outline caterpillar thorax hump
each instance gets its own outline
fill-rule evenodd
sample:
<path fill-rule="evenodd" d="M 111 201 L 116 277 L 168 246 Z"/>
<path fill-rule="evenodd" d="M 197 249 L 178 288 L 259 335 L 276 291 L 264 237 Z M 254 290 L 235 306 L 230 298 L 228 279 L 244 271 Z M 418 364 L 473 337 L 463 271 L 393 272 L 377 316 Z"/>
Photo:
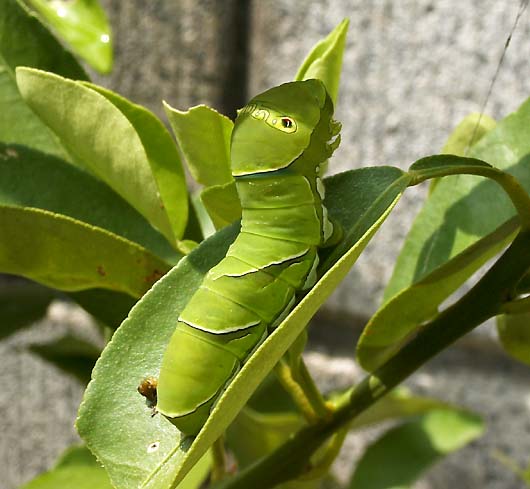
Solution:
<path fill-rule="evenodd" d="M 324 187 L 319 175 L 319 165 L 329 157 L 338 145 L 340 125 L 332 120 L 333 106 L 322 82 L 315 80 L 288 83 L 271 89 L 254 98 L 239 112 L 233 132 L 231 146 L 232 169 L 242 207 L 241 231 L 222 261 L 209 271 L 201 285 L 179 316 L 174 334 L 164 355 L 158 386 L 158 410 L 186 434 L 196 434 L 205 422 L 214 403 L 250 355 L 291 310 L 298 292 L 312 286 L 317 278 L 318 248 L 328 242 L 334 230 L 323 204 Z"/>

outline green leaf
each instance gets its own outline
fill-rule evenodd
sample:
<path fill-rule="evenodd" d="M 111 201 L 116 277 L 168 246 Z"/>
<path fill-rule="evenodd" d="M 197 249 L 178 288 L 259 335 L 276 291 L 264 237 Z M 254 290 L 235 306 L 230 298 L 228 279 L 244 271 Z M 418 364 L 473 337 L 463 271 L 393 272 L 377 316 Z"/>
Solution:
<path fill-rule="evenodd" d="M 192 197 L 191 202 L 197 218 L 202 235 L 206 238 L 217 232 L 211 218 L 202 201 L 201 198 L 200 192 L 195 192 Z"/>
<path fill-rule="evenodd" d="M 12 206 L 34 207 L 65 215 L 86 223 L 103 228 L 143 246 L 170 263 L 176 263 L 181 257 L 155 229 L 134 209 L 102 182 L 90 175 L 55 157 L 27 147 L 4 144 L 0 142 L 0 204 Z"/>
<path fill-rule="evenodd" d="M 517 222 L 508 220 L 515 214 L 513 204 L 504 192 L 494 181 L 479 179 L 473 175 L 456 175 L 444 178 L 435 188 L 414 223 L 400 254 L 392 277 L 385 291 L 383 305 L 366 327 L 357 347 L 358 359 L 364 368 L 372 370 L 378 366 L 414 334 L 422 322 L 437 314 L 438 306 L 483 264 L 512 240 L 517 230 Z M 515 113 L 507 117 L 470 149 L 470 156 L 487 162 L 514 175 L 526 190 L 530 189 L 530 139 L 527 134 L 530 123 L 530 99 Z M 435 164 L 429 168 L 430 163 L 436 162 L 436 158 L 423 160 L 422 167 L 416 167 L 415 171 L 426 172 L 423 176 L 436 176 Z M 438 162 L 450 157 L 440 155 Z M 470 170 L 470 166 L 463 165 L 462 170 Z"/>
<path fill-rule="evenodd" d="M 141 380 L 148 375 L 157 376 L 165 349 L 175 327 L 175 319 L 200 284 L 206 272 L 222 258 L 237 232 L 236 225 L 225 228 L 204 242 L 184 259 L 167 275 L 155 285 L 133 309 L 104 351 L 93 372 L 93 380 L 89 385 L 80 409 L 77 428 L 89 447 L 106 466 L 113 482 L 117 488 L 139 487 L 160 488 L 177 484 L 209 447 L 225 430 L 263 379 L 300 333 L 315 312 L 347 273 L 364 247 L 384 220 L 408 183 L 409 178 L 396 168 L 378 167 L 349 172 L 327 179 L 327 206 L 331 216 L 338 220 L 344 228 L 348 249 L 344 249 L 339 262 L 332 263 L 333 253 L 329 251 L 328 272 L 248 361 L 217 403 L 208 422 L 195 440 L 181 438 L 175 427 L 161 416 L 150 417 L 150 410 L 136 389 Z M 147 454 L 147 447 L 155 441 L 160 442 L 158 451 Z M 365 193 L 355 192 L 358 187 L 365 189 Z M 352 218 L 345 209 L 351 209 Z"/>
<path fill-rule="evenodd" d="M 70 334 L 67 334 L 49 343 L 29 345 L 28 349 L 38 356 L 65 372 L 77 378 L 80 382 L 85 384 L 89 382 L 92 370 L 96 361 L 99 357 L 101 353 L 101 348 L 85 340 Z"/>
<path fill-rule="evenodd" d="M 0 140 L 22 144 L 69 159 L 68 154 L 54 134 L 40 120 L 25 103 L 16 87 L 15 70 L 17 66 L 24 65 L 55 72 L 72 78 L 87 79 L 87 75 L 70 53 L 66 51 L 47 29 L 17 0 L 0 0 L 0 114 Z"/>
<path fill-rule="evenodd" d="M 226 433 L 226 443 L 230 450 L 236 457 L 237 465 L 240 470 L 269 453 L 288 439 L 290 435 L 305 425 L 305 421 L 286 392 L 279 383 L 275 375 L 269 374 L 253 395 L 247 404 L 240 412 Z M 322 484 L 322 477 L 317 477 L 309 480 L 294 480 L 283 484 L 277 489 L 319 489 Z"/>
<path fill-rule="evenodd" d="M 315 45 L 302 64 L 295 78 L 295 81 L 316 78 L 323 81 L 334 103 L 336 102 L 339 86 L 342 64 L 343 55 L 349 23 L 349 19 L 345 19 L 339 24 L 338 24 L 330 34 Z"/>
<path fill-rule="evenodd" d="M 4 206 L 0 206 L 0 272 L 21 275 L 46 285 L 63 290 L 73 291 L 90 288 L 103 288 L 123 292 L 135 297 L 139 297 L 168 270 L 169 266 L 140 246 L 102 229 L 75 220 L 69 217 L 38 209 Z"/>
<path fill-rule="evenodd" d="M 81 445 L 75 445 L 66 449 L 60 457 L 53 469 L 46 473 L 39 476 L 23 486 L 19 489 L 114 489 L 104 468 L 100 466 L 96 459 L 86 447 Z M 211 456 L 209 451 L 189 473 L 179 486 L 179 489 L 200 489 L 208 474 L 211 466 Z"/>
<path fill-rule="evenodd" d="M 517 220 L 511 220 L 486 237 L 476 242 L 446 263 L 440 266 L 428 275 L 393 297 L 378 310 L 365 327 L 357 346 L 357 359 L 365 370 L 372 371 L 381 365 L 417 332 L 423 322 L 435 316 L 441 303 L 453 292 L 459 288 L 477 269 L 498 253 L 515 238 L 519 228 Z"/>
<path fill-rule="evenodd" d="M 165 110 L 179 146 L 191 173 L 196 181 L 205 186 L 222 185 L 233 180 L 230 167 L 230 140 L 233 127 L 232 121 L 212 108 L 205 105 L 200 105 L 193 107 L 186 111 L 179 111 L 164 103 Z"/>
<path fill-rule="evenodd" d="M 142 214 L 157 229 L 174 245 L 175 241 L 169 220 L 162 203 L 156 181 L 152 173 L 148 154 L 140 136 L 126 116 L 109 100 L 96 91 L 80 83 L 49 73 L 27 68 L 17 68 L 17 82 L 23 97 L 30 106 L 59 137 L 79 164 L 88 169 L 106 183 Z"/>
<path fill-rule="evenodd" d="M 78 465 L 74 466 L 56 469 L 39 476 L 30 482 L 20 487 L 20 489 L 95 489 L 113 489 L 108 476 L 104 469 L 100 467 L 94 467 Z"/>
<path fill-rule="evenodd" d="M 442 149 L 442 153 L 463 156 L 467 156 L 470 148 L 475 144 L 487 133 L 495 127 L 496 121 L 485 114 L 473 113 L 465 117 L 458 125 L 451 134 Z M 430 182 L 429 193 L 432 193 L 440 179 L 436 178 Z"/>
<path fill-rule="evenodd" d="M 266 378 L 254 393 L 247 404 L 240 412 L 227 431 L 226 438 L 227 444 L 236 457 L 238 467 L 242 469 L 267 454 L 287 440 L 291 434 L 303 426 L 305 422 L 289 396 L 279 383 L 275 376 L 270 374 Z"/>
<path fill-rule="evenodd" d="M 105 97 L 118 108 L 133 126 L 142 142 L 162 201 L 170 222 L 176 240 L 182 238 L 187 223 L 188 211 L 188 195 L 185 177 L 178 150 L 172 137 L 160 120 L 152 113 L 143 107 L 133 103 L 113 92 L 93 84 L 85 83 L 84 85 L 96 91 Z"/>
<path fill-rule="evenodd" d="M 507 353 L 516 359 L 530 366 L 530 313 L 522 313 L 520 314 L 507 314 L 497 317 L 497 328 L 501 344 Z"/>
<path fill-rule="evenodd" d="M 74 465 L 78 466 L 82 465 L 91 466 L 95 466 L 100 467 L 96 459 L 90 451 L 83 445 L 72 445 L 65 450 L 60 456 L 56 463 L 55 468 L 61 468 Z"/>
<path fill-rule="evenodd" d="M 380 400 L 356 418 L 349 428 L 355 430 L 359 429 L 393 419 L 420 415 L 428 413 L 432 411 L 453 408 L 449 404 L 439 399 L 414 395 L 405 387 L 399 387 Z"/>
<path fill-rule="evenodd" d="M 161 416 L 151 417 L 150 408 L 137 391 L 137 387 L 143 378 L 150 375 L 157 376 L 164 351 L 175 327 L 175 319 L 199 285 L 207 271 L 223 257 L 238 231 L 237 226 L 231 226 L 214 235 L 186 257 L 145 295 L 143 300 L 137 303 L 105 349 L 93 372 L 93 381 L 89 384 L 80 409 L 76 427 L 92 452 L 104 463 L 115 486 L 121 488 L 139 487 L 142 482 L 179 442 L 178 432 Z M 157 451 L 150 448 L 154 442 L 159 443 Z"/>
<path fill-rule="evenodd" d="M 459 175 L 444 178 L 436 188 L 417 217 L 401 252 L 393 275 L 385 293 L 385 300 L 427 275 L 437 267 L 459 253 L 474 242 L 492 232 L 514 214 L 513 206 L 502 190 L 493 182 L 482 180 L 470 175 Z M 470 150 L 470 157 L 480 159 L 515 176 L 526 189 L 530 189 L 530 165 L 528 165 L 530 149 L 530 139 L 527 134 L 530 123 L 530 98 L 518 110 L 501 121 Z"/>
<path fill-rule="evenodd" d="M 97 320 L 112 329 L 117 329 L 126 317 L 137 300 L 129 295 L 111 290 L 99 289 L 88 289 L 79 291 L 69 292 L 68 295 L 70 297 Z"/>
<path fill-rule="evenodd" d="M 85 489 L 93 488 L 102 489 L 113 489 L 109 479 L 104 469 L 100 466 L 95 458 L 85 446 L 79 445 L 74 445 L 67 448 L 59 458 L 54 468 L 46 473 L 40 475 L 28 483 L 22 486 L 20 489 L 70 489 L 74 488 Z"/>
<path fill-rule="evenodd" d="M 0 330 L 0 340 L 42 318 L 46 313 L 48 306 L 55 296 L 54 292 L 37 284 L 19 281 L 13 283 L 9 282 L 0 284 L 0 318 L 2 318 Z"/>
<path fill-rule="evenodd" d="M 470 148 L 476 144 L 483 136 L 495 128 L 496 124 L 495 120 L 485 114 L 473 113 L 465 117 L 457 126 L 451 134 L 442 149 L 442 153 L 462 156 L 466 156 Z"/>
<path fill-rule="evenodd" d="M 95 69 L 101 73 L 111 72 L 113 59 L 110 27 L 104 11 L 97 0 L 55 0 L 51 2 L 47 0 L 27 0 L 72 48 L 77 54 L 83 58 Z"/>
<path fill-rule="evenodd" d="M 242 211 L 236 188 L 235 181 L 224 184 L 208 187 L 201 192 L 200 197 L 216 229 L 220 229 L 240 219 Z"/>
<path fill-rule="evenodd" d="M 461 448 L 481 435 L 484 429 L 483 422 L 476 416 L 469 413 L 450 410 L 440 410 L 425 415 L 417 420 L 406 423 L 389 430 L 373 444 L 368 447 L 357 466 L 349 485 L 349 489 L 410 489 L 423 472 L 446 455 Z"/>
<path fill-rule="evenodd" d="M 413 178 L 413 185 L 429 179 L 452 174 L 457 174 L 469 173 L 476 174 L 477 172 L 496 171 L 490 164 L 478 159 L 441 154 L 425 157 L 418 160 L 410 166 L 409 171 Z"/>

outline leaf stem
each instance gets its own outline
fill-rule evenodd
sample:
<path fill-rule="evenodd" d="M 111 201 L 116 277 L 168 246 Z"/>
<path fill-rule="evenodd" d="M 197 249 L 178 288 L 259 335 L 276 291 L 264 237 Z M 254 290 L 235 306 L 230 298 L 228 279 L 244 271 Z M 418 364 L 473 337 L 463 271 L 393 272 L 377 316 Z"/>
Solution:
<path fill-rule="evenodd" d="M 356 417 L 372 405 L 434 356 L 480 324 L 499 313 L 503 303 L 509 298 L 516 285 L 530 266 L 530 230 L 522 230 L 504 253 L 476 285 L 458 301 L 425 325 L 417 335 L 382 366 L 354 387 L 350 395 L 341 401 L 329 420 L 302 429 L 276 450 L 230 479 L 224 481 L 215 489 L 269 489 L 282 482 L 302 476 L 308 472 L 308 463 L 311 457 L 328 438 L 346 426 Z"/>
<path fill-rule="evenodd" d="M 226 465 L 227 467 L 226 454 L 224 444 L 224 437 L 222 436 L 213 443 L 212 448 L 212 455 L 213 463 L 211 473 L 211 481 L 214 483 L 219 481 L 223 479 L 227 474 Z"/>
<path fill-rule="evenodd" d="M 508 173 L 486 164 L 482 166 L 469 164 L 469 166 L 462 165 L 458 166 L 442 166 L 426 170 L 421 170 L 417 171 L 413 169 L 408 171 L 412 178 L 409 186 L 413 186 L 432 178 L 437 178 L 451 175 L 466 174 L 486 177 L 495 181 L 500 185 L 510 198 L 519 215 L 521 222 L 521 226 L 526 229 L 530 229 L 530 196 L 522 186 L 517 179 Z M 481 161 L 468 158 L 458 157 L 459 159 L 473 161 Z"/>
<path fill-rule="evenodd" d="M 330 417 L 331 413 L 330 409 L 326 404 L 321 394 L 315 385 L 301 357 L 297 362 L 298 368 L 293 370 L 290 365 L 283 357 L 275 367 L 275 372 L 281 384 L 291 397 L 300 411 L 304 416 L 309 424 L 315 424 Z"/>

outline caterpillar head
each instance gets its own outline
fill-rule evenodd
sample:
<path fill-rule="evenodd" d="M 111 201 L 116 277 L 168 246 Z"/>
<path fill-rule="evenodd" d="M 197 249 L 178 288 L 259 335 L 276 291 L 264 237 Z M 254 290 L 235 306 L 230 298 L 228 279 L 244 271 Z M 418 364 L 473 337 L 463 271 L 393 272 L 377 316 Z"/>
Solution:
<path fill-rule="evenodd" d="M 307 159 L 315 169 L 323 161 L 329 158 L 338 145 L 341 137 L 329 142 L 340 132 L 340 124 L 332 119 L 333 105 L 324 85 L 320 80 L 312 79 L 303 81 L 290 82 L 268 90 L 252 99 L 238 114 L 232 135 L 231 148 L 232 173 L 235 177 L 275 171 L 289 167 L 305 153 L 312 156 Z"/>

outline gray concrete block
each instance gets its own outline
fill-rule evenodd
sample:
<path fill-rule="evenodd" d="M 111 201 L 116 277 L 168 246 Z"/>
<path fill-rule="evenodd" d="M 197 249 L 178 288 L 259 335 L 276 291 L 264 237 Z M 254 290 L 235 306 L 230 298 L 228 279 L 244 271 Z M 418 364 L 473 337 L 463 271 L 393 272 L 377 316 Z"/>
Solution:
<path fill-rule="evenodd" d="M 154 0 L 147 2 L 140 0 L 125 1 L 103 0 L 102 4 L 109 16 L 112 27 L 115 51 L 115 66 L 110 76 L 101 77 L 93 73 L 96 82 L 117 91 L 135 102 L 146 106 L 164 119 L 162 99 L 180 110 L 203 102 L 223 111 L 227 110 L 234 98 L 238 99 L 242 95 L 236 92 L 242 86 L 235 81 L 241 61 L 238 57 L 237 45 L 239 11 L 238 0 L 227 0 L 220 2 L 213 0 L 186 0 L 177 2 L 170 0 Z"/>

